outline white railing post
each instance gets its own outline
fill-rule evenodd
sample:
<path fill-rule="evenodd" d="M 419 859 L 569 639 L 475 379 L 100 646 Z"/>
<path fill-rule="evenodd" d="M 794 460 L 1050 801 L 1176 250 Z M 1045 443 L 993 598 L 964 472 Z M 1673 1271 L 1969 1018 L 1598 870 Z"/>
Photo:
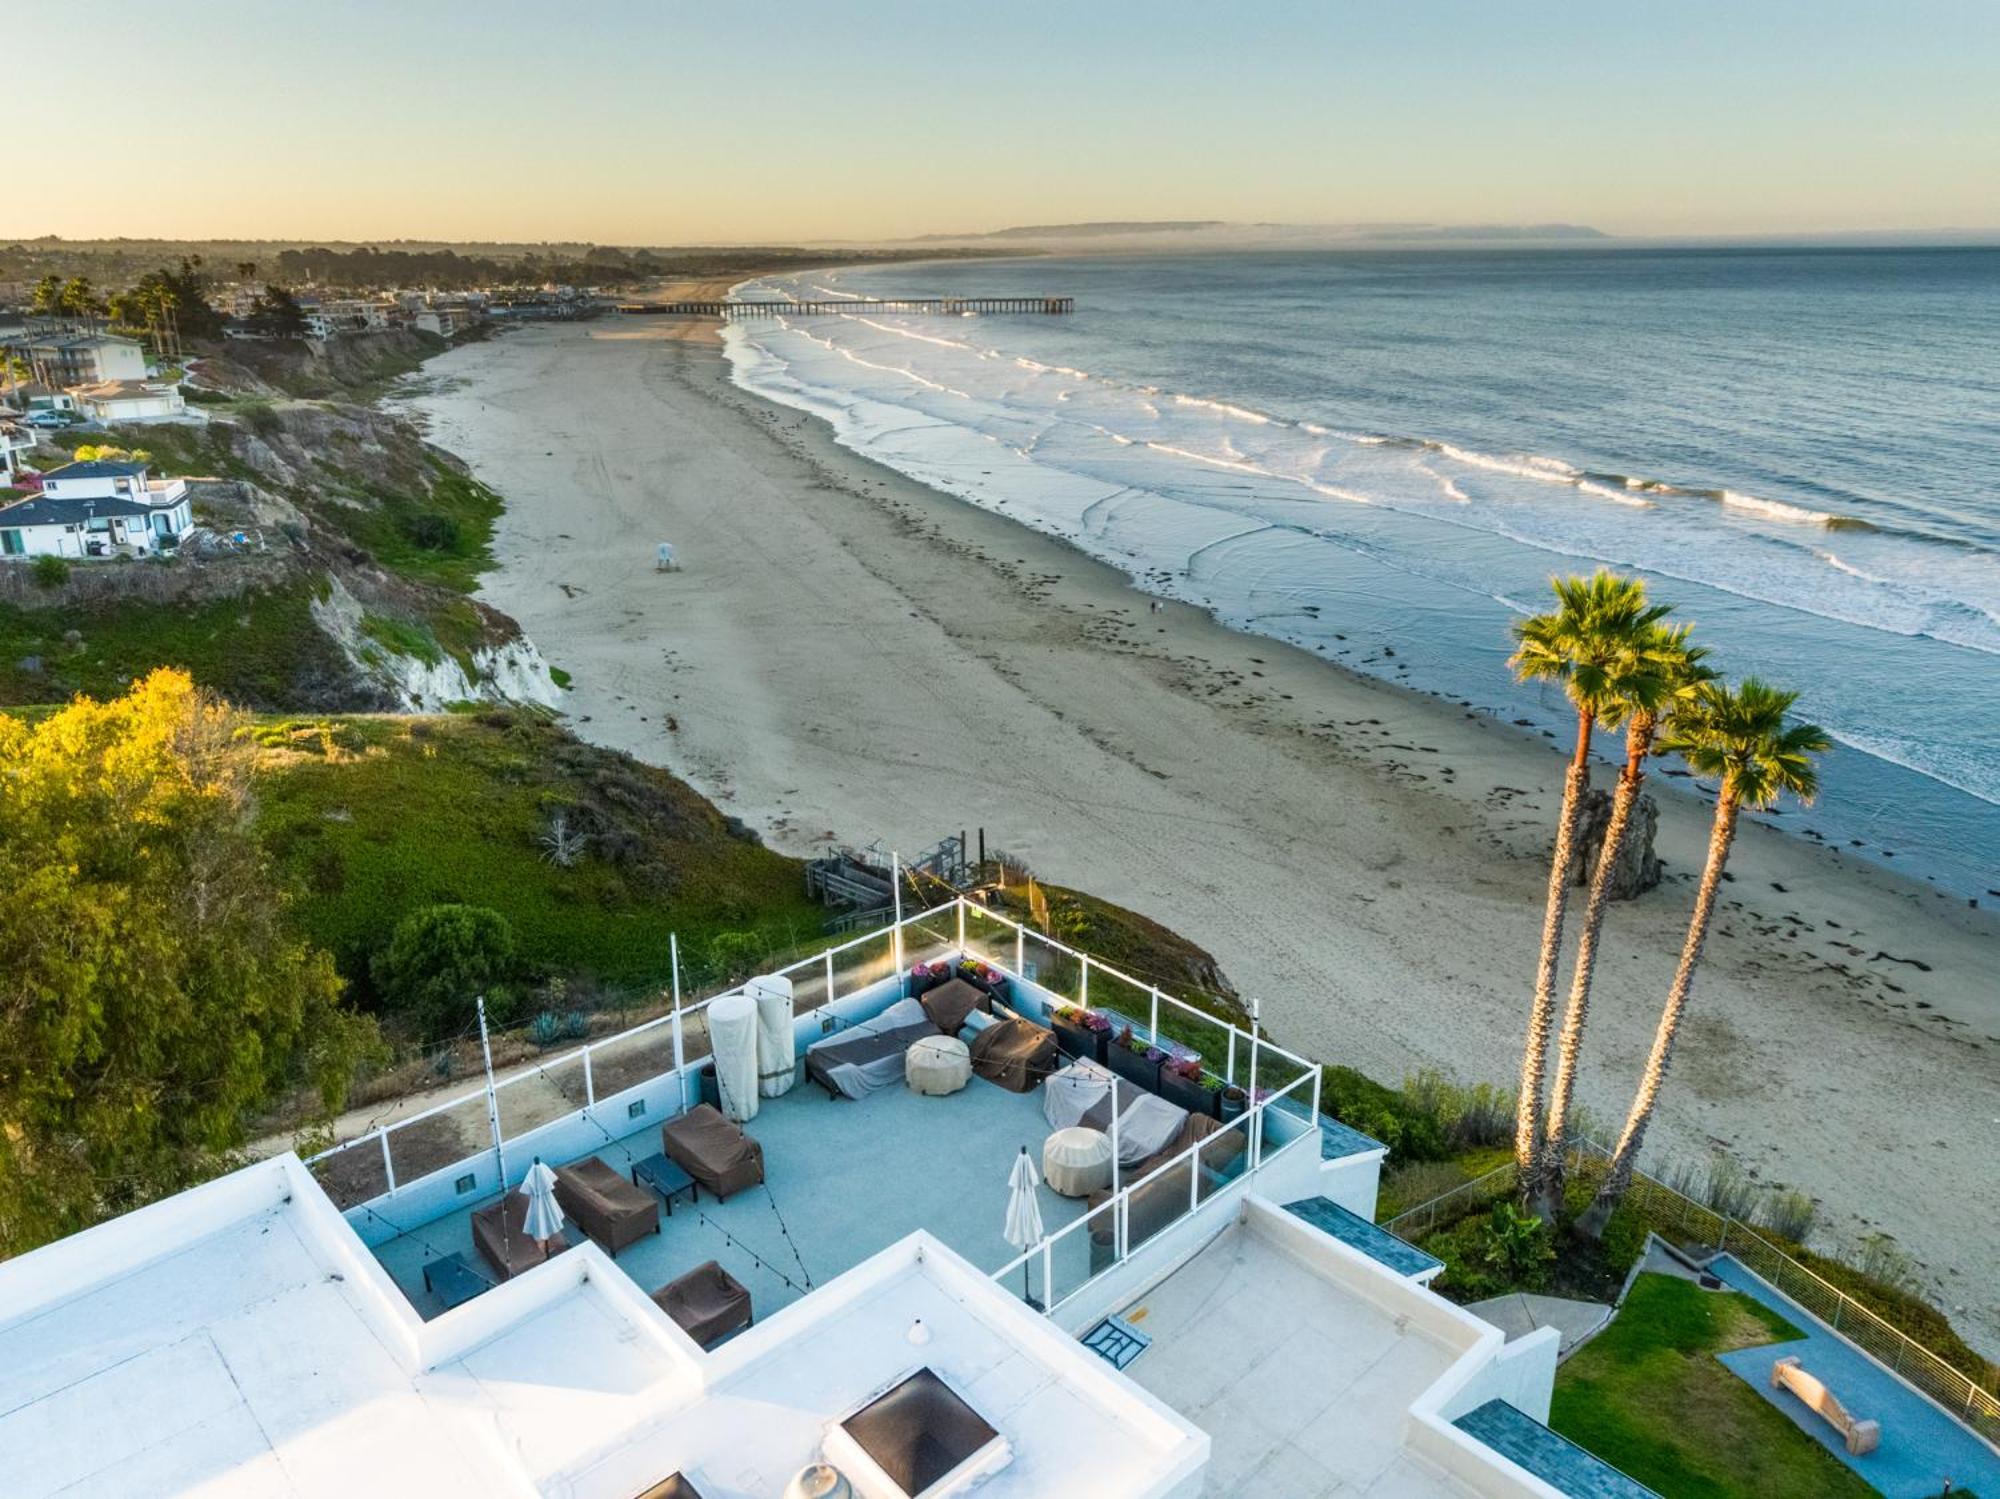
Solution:
<path fill-rule="evenodd" d="M 1043 1282 L 1043 1309 L 1045 1314 L 1052 1312 L 1056 1299 L 1053 1288 L 1052 1269 L 1053 1256 L 1052 1251 L 1053 1239 L 1044 1236 L 1041 1247 Z"/>
<path fill-rule="evenodd" d="M 835 973 L 833 953 L 830 949 L 824 956 L 825 991 L 826 995 L 825 1003 L 830 1005 L 835 997 Z"/>
<path fill-rule="evenodd" d="M 389 1130 L 383 1129 L 378 1134 L 387 1185 L 387 1195 L 393 1195 L 397 1187 L 388 1140 Z"/>
<path fill-rule="evenodd" d="M 1151 990 L 1151 1006 L 1149 1024 L 1149 1037 L 1153 1045 L 1159 1046 L 1159 1022 L 1161 994 L 1155 985 Z"/>
<path fill-rule="evenodd" d="M 965 897 L 961 896 L 956 897 L 957 945 L 961 956 L 966 956 L 966 920 Z"/>
<path fill-rule="evenodd" d="M 687 1107 L 683 1026 L 681 1011 L 681 993 L 677 933 L 670 933 L 672 1015 L 670 1026 L 673 1065 L 684 1112 Z"/>
<path fill-rule="evenodd" d="M 1090 961 L 1088 955 L 1083 954 L 1080 961 L 1080 978 L 1079 1007 L 1085 1009 L 1089 1008 L 1089 979 Z"/>
<path fill-rule="evenodd" d="M 595 1107 L 594 1084 L 590 1046 L 586 1044 L 582 1050 L 583 1071 L 586 1094 L 586 1107 Z"/>
<path fill-rule="evenodd" d="M 1025 928 L 1017 924 L 1016 929 L 1015 960 L 1014 971 L 1017 976 L 1025 979 Z"/>
<path fill-rule="evenodd" d="M 1228 1032 L 1228 1040 L 1225 1076 L 1225 1082 L 1229 1085 L 1233 1086 L 1235 1082 L 1236 1048 L 1237 1032 L 1235 1026 L 1230 1026 Z"/>
<path fill-rule="evenodd" d="M 904 975 L 904 943 L 903 939 L 900 864 L 899 855 L 892 851 L 892 911 L 894 923 L 892 931 L 892 959 L 894 969 L 900 981 Z M 899 985 L 899 994 L 903 991 Z"/>

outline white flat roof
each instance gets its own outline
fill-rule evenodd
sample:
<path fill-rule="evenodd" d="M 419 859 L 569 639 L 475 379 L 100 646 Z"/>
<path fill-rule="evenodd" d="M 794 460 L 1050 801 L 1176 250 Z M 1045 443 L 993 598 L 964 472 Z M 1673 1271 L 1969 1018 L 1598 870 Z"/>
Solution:
<path fill-rule="evenodd" d="M 564 1494 L 580 1499 L 626 1499 L 679 1470 L 712 1499 L 779 1494 L 790 1475 L 817 1457 L 828 1425 L 919 1367 L 931 1367 L 1008 1440 L 1013 1461 L 983 1488 L 993 1495 L 1160 1496 L 1190 1477 L 1207 1457 L 1208 1437 L 924 1233 L 913 1234 L 711 1353 L 700 1352 L 595 1246 L 586 1244 L 426 1324 L 414 1313 L 295 1158 L 261 1163 L 0 1266 L 0 1453 L 7 1454 L 9 1495 L 422 1496 Z M 920 1316 L 930 1335 L 920 1346 L 906 1336 Z"/>

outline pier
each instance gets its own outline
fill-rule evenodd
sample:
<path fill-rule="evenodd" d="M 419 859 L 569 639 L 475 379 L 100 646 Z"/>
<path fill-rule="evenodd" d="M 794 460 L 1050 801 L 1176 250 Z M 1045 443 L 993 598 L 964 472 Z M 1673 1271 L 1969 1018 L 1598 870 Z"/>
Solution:
<path fill-rule="evenodd" d="M 839 315 L 855 313 L 906 313 L 946 315 L 982 314 L 1013 315 L 1067 315 L 1074 311 L 1073 297 L 972 297 L 790 300 L 729 300 L 618 304 L 622 314 L 720 318 L 725 321 L 762 317 Z"/>

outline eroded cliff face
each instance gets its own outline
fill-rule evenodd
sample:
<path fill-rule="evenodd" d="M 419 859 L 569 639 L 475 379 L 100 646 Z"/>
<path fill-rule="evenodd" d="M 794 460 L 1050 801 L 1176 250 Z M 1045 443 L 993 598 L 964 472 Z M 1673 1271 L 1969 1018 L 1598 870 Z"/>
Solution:
<path fill-rule="evenodd" d="M 61 584 L 37 583 L 22 569 L 0 569 L 0 644 L 13 669 L 0 669 L 0 700 L 37 703 L 117 687 L 155 665 L 175 664 L 247 707 L 270 711 L 432 711 L 469 700 L 555 706 L 562 696 L 547 664 L 513 618 L 472 599 L 501 500 L 404 419 L 359 401 L 298 399 L 296 370 L 252 370 L 219 356 L 196 363 L 195 386 L 228 398 L 201 405 L 206 422 L 120 428 L 87 440 L 149 455 L 157 476 L 188 476 L 197 531 L 172 558 L 79 565 Z M 344 392 L 413 354 L 400 348 L 327 356 L 282 349 L 268 357 L 307 365 L 313 381 Z M 40 455 L 44 468 L 69 459 L 51 448 Z"/>

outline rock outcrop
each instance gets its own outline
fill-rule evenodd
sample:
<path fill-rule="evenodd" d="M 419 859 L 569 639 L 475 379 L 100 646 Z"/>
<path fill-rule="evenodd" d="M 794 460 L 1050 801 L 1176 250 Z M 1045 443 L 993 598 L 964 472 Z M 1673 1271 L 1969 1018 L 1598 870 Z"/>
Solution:
<path fill-rule="evenodd" d="M 1658 825 L 1658 808 L 1652 797 L 1643 791 L 1635 804 L 1614 871 L 1609 893 L 1613 900 L 1630 900 L 1659 884 L 1664 866 L 1653 849 Z M 1580 816 L 1575 884 L 1587 885 L 1593 878 L 1602 850 L 1611 808 L 1611 792 L 1594 788 L 1586 794 Z"/>

